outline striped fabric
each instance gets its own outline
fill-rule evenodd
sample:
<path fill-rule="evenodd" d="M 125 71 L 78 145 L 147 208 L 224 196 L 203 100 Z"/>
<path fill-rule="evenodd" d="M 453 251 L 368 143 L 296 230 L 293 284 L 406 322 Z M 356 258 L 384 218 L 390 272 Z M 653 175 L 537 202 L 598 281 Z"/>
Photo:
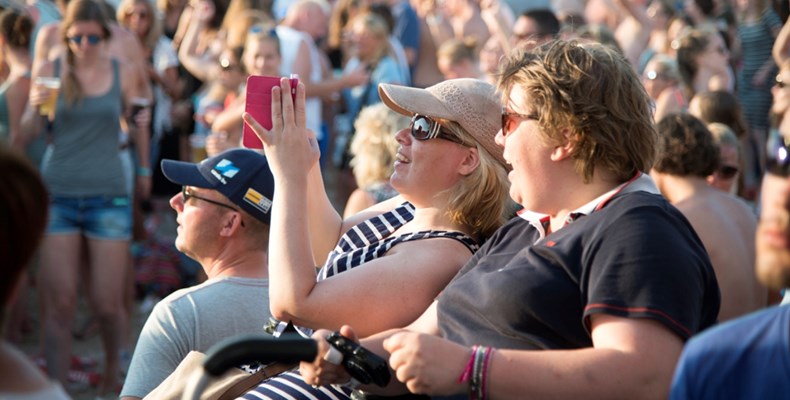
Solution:
<path fill-rule="evenodd" d="M 337 245 L 330 253 L 325 264 L 319 272 L 317 279 L 319 281 L 359 266 L 384 255 L 394 246 L 400 243 L 429 238 L 449 238 L 462 242 L 473 254 L 480 247 L 473 239 L 460 232 L 434 231 L 425 231 L 406 233 L 402 235 L 391 237 L 392 233 L 414 218 L 414 206 L 406 201 L 393 210 L 365 221 L 355 226 L 342 236 Z M 319 400 L 350 399 L 352 389 L 339 386 L 330 386 L 315 388 L 305 383 L 297 371 L 292 371 L 263 382 L 255 389 L 245 394 L 241 399 L 250 400 L 272 399 L 305 400 Z M 298 327 L 299 333 L 309 337 L 310 330 Z M 281 332 L 285 327 L 286 323 L 281 323 L 276 331 Z"/>

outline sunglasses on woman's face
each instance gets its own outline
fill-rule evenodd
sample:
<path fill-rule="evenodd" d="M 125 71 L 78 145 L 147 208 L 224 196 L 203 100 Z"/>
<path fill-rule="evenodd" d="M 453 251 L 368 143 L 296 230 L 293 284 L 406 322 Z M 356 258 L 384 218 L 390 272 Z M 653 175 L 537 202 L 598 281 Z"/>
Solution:
<path fill-rule="evenodd" d="M 766 172 L 776 175 L 784 177 L 790 176 L 790 152 L 788 149 L 788 142 L 781 133 L 776 129 L 771 129 L 769 135 L 767 142 L 766 167 Z"/>
<path fill-rule="evenodd" d="M 104 39 L 100 35 L 92 34 L 87 35 L 80 35 L 68 36 L 68 40 L 78 45 L 82 44 L 83 40 L 86 40 L 88 44 L 92 45 L 96 45 Z"/>
<path fill-rule="evenodd" d="M 435 138 L 439 138 L 463 145 L 463 142 L 458 138 L 453 135 L 448 134 L 444 132 L 440 124 L 429 117 L 419 114 L 415 114 L 411 121 L 410 126 L 411 135 L 418 140 L 423 141 Z"/>

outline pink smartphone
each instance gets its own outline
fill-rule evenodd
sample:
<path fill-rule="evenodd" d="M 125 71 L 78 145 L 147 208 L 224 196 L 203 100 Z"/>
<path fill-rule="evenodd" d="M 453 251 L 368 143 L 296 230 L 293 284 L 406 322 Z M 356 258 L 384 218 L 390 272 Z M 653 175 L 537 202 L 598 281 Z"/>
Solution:
<path fill-rule="evenodd" d="M 250 75 L 247 79 L 246 90 L 245 111 L 249 113 L 266 129 L 272 129 L 271 108 L 271 92 L 272 88 L 280 84 L 280 77 L 254 75 Z M 243 134 L 242 143 L 244 147 L 254 149 L 263 149 L 263 144 L 249 125 L 245 123 L 243 129 Z M 296 92 L 296 87 L 298 83 L 298 78 L 294 76 L 290 78 L 292 100 L 295 102 Z"/>

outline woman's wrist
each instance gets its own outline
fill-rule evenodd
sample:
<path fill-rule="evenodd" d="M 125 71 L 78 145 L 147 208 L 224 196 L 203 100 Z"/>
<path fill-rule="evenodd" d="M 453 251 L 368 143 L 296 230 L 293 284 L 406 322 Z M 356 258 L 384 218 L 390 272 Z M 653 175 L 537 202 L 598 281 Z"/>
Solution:
<path fill-rule="evenodd" d="M 139 177 L 149 177 L 152 175 L 152 171 L 150 167 L 144 166 L 138 166 L 136 169 L 136 175 Z"/>

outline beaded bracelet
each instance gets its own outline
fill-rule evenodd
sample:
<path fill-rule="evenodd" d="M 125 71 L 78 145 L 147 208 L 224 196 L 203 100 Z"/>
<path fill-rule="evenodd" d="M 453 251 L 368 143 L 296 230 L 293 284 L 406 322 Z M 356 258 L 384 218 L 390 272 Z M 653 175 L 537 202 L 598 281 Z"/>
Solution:
<path fill-rule="evenodd" d="M 469 382 L 469 391 L 471 400 L 485 400 L 486 396 L 486 384 L 488 367 L 493 348 L 484 346 L 478 346 L 476 345 L 472 347 L 472 353 L 466 366 L 464 371 L 458 379 L 459 383 Z"/>

